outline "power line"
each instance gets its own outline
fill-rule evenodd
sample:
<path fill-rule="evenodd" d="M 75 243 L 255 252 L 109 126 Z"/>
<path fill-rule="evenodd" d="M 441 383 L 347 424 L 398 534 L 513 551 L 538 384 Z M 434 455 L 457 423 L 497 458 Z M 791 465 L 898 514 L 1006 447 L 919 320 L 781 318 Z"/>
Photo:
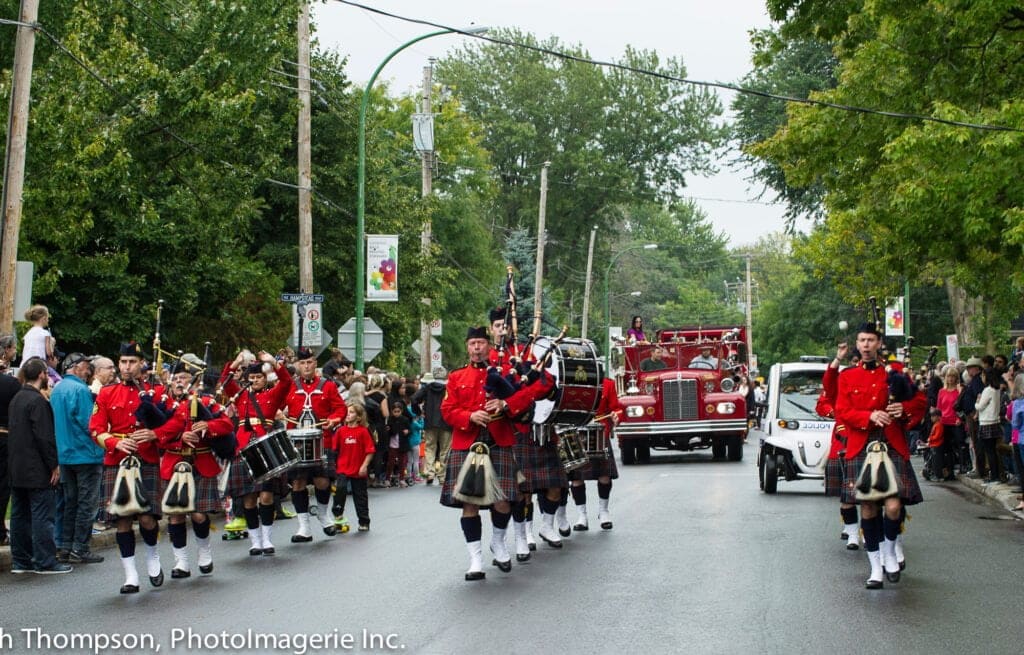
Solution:
<path fill-rule="evenodd" d="M 1024 132 L 1024 129 L 998 125 L 965 122 L 918 114 L 897 112 L 777 94 L 726 83 L 687 79 L 622 63 L 594 59 L 538 46 L 508 40 L 469 31 L 422 19 L 413 18 L 396 14 L 348 0 L 334 0 L 340 3 L 399 20 L 445 30 L 468 37 L 478 39 L 500 45 L 504 45 L 533 51 L 569 61 L 616 69 L 638 74 L 705 88 L 713 88 L 778 100 L 851 112 L 878 115 L 893 118 L 925 121 L 965 128 L 992 131 Z"/>

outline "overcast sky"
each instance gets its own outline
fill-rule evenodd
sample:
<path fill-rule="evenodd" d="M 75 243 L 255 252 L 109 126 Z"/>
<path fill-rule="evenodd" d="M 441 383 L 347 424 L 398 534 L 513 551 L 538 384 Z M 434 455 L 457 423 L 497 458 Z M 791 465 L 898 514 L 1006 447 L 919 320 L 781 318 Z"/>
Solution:
<path fill-rule="evenodd" d="M 660 57 L 681 57 L 691 80 L 737 82 L 750 68 L 749 30 L 770 25 L 762 0 L 565 0 L 365 0 L 361 3 L 393 13 L 459 28 L 473 26 L 516 27 L 544 38 L 553 35 L 565 43 L 580 44 L 596 59 L 619 58 L 627 45 L 656 51 Z M 331 1 L 314 5 L 314 19 L 320 46 L 348 55 L 348 75 L 353 82 L 363 85 L 382 60 L 395 48 L 410 39 L 435 29 L 375 14 L 358 8 Z M 717 230 L 725 233 L 731 246 L 748 245 L 764 234 L 783 229 L 783 208 L 755 200 L 760 188 L 745 181 L 745 173 L 730 170 L 722 160 L 722 172 L 711 178 L 690 178 L 686 195 L 695 197 Z M 389 81 L 394 94 L 419 88 L 423 69 L 430 57 L 441 57 L 467 39 L 460 36 L 439 36 L 413 45 L 394 57 L 379 77 Z M 723 104 L 727 109 L 733 94 L 720 91 Z"/>

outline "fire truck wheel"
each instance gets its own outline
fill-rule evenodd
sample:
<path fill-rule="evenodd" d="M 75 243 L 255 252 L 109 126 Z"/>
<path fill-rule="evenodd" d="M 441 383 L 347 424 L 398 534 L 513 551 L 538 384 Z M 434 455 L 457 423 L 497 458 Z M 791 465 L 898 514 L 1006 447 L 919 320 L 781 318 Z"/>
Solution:
<path fill-rule="evenodd" d="M 728 439 L 727 445 L 728 459 L 730 461 L 741 461 L 743 454 L 743 441 L 741 436 L 733 436 Z"/>
<path fill-rule="evenodd" d="M 724 459 L 726 456 L 726 443 L 724 438 L 713 438 L 711 445 L 712 455 L 713 459 L 718 460 Z"/>
<path fill-rule="evenodd" d="M 623 465 L 632 465 L 636 463 L 636 447 L 632 442 L 626 441 L 620 441 L 620 446 L 621 458 Z"/>
<path fill-rule="evenodd" d="M 777 490 L 778 475 L 777 466 L 777 455 L 766 455 L 764 463 L 764 492 L 770 494 L 775 494 Z"/>
<path fill-rule="evenodd" d="M 636 459 L 639 464 L 650 464 L 650 447 L 646 444 L 641 445 L 636 445 Z"/>

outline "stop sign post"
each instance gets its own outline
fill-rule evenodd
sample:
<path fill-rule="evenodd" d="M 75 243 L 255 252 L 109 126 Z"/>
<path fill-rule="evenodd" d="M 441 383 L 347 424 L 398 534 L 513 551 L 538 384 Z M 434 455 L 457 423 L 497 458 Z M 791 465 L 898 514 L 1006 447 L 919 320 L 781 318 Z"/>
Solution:
<path fill-rule="evenodd" d="M 337 340 L 338 346 L 343 354 L 357 364 L 360 360 L 370 361 L 383 350 L 383 331 L 369 316 L 363 319 L 363 332 L 364 340 L 362 358 L 356 352 L 356 318 L 352 317 L 338 331 Z"/>

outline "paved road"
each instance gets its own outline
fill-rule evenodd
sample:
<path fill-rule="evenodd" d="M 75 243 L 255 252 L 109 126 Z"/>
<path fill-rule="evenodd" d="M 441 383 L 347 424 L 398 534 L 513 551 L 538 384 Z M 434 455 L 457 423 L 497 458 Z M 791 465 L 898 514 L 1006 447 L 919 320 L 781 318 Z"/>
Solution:
<path fill-rule="evenodd" d="M 708 455 L 654 454 L 651 465 L 625 467 L 613 490 L 614 531 L 575 533 L 560 552 L 541 545 L 533 560 L 505 574 L 490 566 L 484 583 L 464 582 L 466 559 L 456 511 L 438 506 L 436 486 L 377 491 L 371 495 L 372 532 L 343 535 L 301 546 L 286 543 L 295 523 L 279 522 L 276 558 L 248 558 L 246 542 L 215 542 L 215 575 L 166 583 L 133 596 L 120 596 L 121 572 L 114 549 L 105 551 L 106 563 L 81 567 L 68 576 L 0 576 L 2 652 L 93 652 L 87 648 L 29 650 L 23 628 L 37 627 L 51 635 L 115 633 L 150 636 L 163 653 L 232 652 L 221 633 L 240 641 L 248 632 L 301 637 L 327 632 L 333 647 L 305 652 L 391 651 L 417 653 L 858 653 L 1021 652 L 1021 582 L 1024 578 L 1024 525 L 957 487 L 925 484 L 926 502 L 914 508 L 907 536 L 908 568 L 902 582 L 875 593 L 862 588 L 868 570 L 864 554 L 844 550 L 835 501 L 823 498 L 818 482 L 782 483 L 775 497 L 759 493 L 754 464 L 756 438 L 751 438 L 743 462 L 711 462 Z M 235 653 L 303 652 L 298 646 L 276 650 L 237 641 Z M 364 649 L 363 630 L 391 639 Z M 171 639 L 188 631 L 206 640 L 205 646 Z M 169 570 L 170 546 L 163 540 L 165 570 Z M 596 490 L 590 487 L 592 513 L 596 513 Z"/>

